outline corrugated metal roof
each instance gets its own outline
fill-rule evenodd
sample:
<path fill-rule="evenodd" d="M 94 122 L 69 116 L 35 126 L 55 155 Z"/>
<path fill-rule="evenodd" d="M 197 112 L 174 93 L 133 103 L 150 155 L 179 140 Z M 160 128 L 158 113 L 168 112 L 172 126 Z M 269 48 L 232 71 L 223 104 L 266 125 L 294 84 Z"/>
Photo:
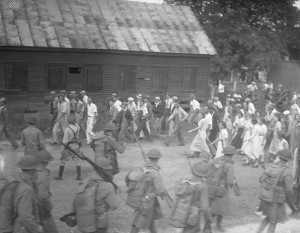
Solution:
<path fill-rule="evenodd" d="M 189 7 L 181 6 L 162 5 L 156 4 L 118 0 L 0 0 L 0 46 L 64 48 L 93 49 L 98 49 L 151 52 L 197 54 L 212 55 L 217 54 L 206 34 L 192 11 Z"/>

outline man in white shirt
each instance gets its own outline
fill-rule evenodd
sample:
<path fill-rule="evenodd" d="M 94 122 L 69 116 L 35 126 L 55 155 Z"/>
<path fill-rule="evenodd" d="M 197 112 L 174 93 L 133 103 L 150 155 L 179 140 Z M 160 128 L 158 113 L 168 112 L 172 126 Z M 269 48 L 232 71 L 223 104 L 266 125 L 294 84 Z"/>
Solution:
<path fill-rule="evenodd" d="M 65 95 L 64 96 L 64 100 L 67 105 L 67 116 L 71 115 L 70 114 L 70 101 L 68 97 L 67 99 L 67 94 L 66 90 L 61 90 L 61 94 Z"/>
<path fill-rule="evenodd" d="M 172 119 L 168 118 L 169 126 L 169 131 L 168 136 L 171 136 L 173 132 L 175 124 L 174 121 L 175 119 L 174 118 Z M 170 115 L 172 115 L 176 108 L 175 106 L 177 102 L 178 98 L 175 96 L 173 96 L 172 99 L 172 103 L 170 107 Z"/>
<path fill-rule="evenodd" d="M 58 114 L 56 119 L 54 125 L 52 132 L 53 136 L 53 141 L 54 142 L 50 143 L 54 145 L 59 143 L 58 140 L 58 132 L 60 128 L 65 132 L 65 131 L 68 126 L 67 116 L 68 112 L 68 107 L 65 101 L 65 98 L 63 94 L 59 94 L 58 97 Z"/>
<path fill-rule="evenodd" d="M 136 95 L 137 101 L 136 100 L 137 104 L 136 102 L 137 109 L 139 112 L 141 110 L 141 106 L 142 94 L 138 94 Z"/>
<path fill-rule="evenodd" d="M 223 107 L 222 102 L 221 104 L 221 100 L 220 102 L 218 97 L 214 97 L 214 106 L 216 106 L 220 112 L 222 111 Z"/>
<path fill-rule="evenodd" d="M 200 103 L 196 100 L 195 95 L 191 94 L 189 98 L 190 98 L 190 111 L 188 119 L 189 126 L 189 130 L 190 129 L 194 128 L 195 124 L 195 119 L 200 109 Z"/>
<path fill-rule="evenodd" d="M 133 117 L 133 119 L 134 119 L 132 123 L 133 128 L 134 132 L 137 128 L 137 126 L 136 122 L 138 119 L 138 112 L 137 107 L 135 103 L 133 98 L 131 97 L 128 98 L 128 103 L 127 107 L 131 113 Z"/>
<path fill-rule="evenodd" d="M 251 115 L 255 114 L 256 110 L 254 105 L 251 101 L 250 98 L 246 98 L 245 101 L 246 103 L 247 101 L 248 107 L 248 113 Z"/>
<path fill-rule="evenodd" d="M 87 112 L 87 123 L 86 132 L 87 144 L 90 144 L 92 140 L 90 133 L 92 133 L 93 128 L 97 120 L 98 113 L 97 112 L 97 106 L 93 103 L 92 102 L 92 98 L 90 97 L 88 97 Z"/>
<path fill-rule="evenodd" d="M 148 117 L 148 112 L 147 107 L 143 100 L 140 101 L 141 111 L 139 117 L 140 123 L 136 131 L 135 132 L 136 136 L 139 137 L 141 132 L 142 131 L 149 141 L 153 140 L 147 128 L 146 121 L 147 123 Z"/>
<path fill-rule="evenodd" d="M 117 94 L 116 93 L 112 93 L 112 99 L 114 106 L 118 106 L 121 107 L 122 103 L 121 101 L 117 99 Z"/>
<path fill-rule="evenodd" d="M 88 103 L 88 96 L 86 95 L 86 91 L 82 90 L 80 93 L 82 100 L 82 101 L 85 105 L 86 107 Z"/>
<path fill-rule="evenodd" d="M 168 118 L 170 115 L 170 110 L 172 102 L 171 95 L 170 93 L 166 93 L 166 98 L 164 102 L 164 115 L 162 121 L 162 131 L 166 130 L 168 126 Z"/>
<path fill-rule="evenodd" d="M 172 133 L 167 137 L 167 141 L 165 143 L 166 147 L 167 145 L 168 147 L 171 142 L 172 137 L 178 137 L 180 143 L 179 146 L 184 146 L 185 144 L 185 143 L 182 131 L 182 123 L 188 118 L 188 114 L 184 111 L 178 103 L 175 104 L 175 109 L 168 119 L 170 121 L 174 121 L 174 127 Z"/>

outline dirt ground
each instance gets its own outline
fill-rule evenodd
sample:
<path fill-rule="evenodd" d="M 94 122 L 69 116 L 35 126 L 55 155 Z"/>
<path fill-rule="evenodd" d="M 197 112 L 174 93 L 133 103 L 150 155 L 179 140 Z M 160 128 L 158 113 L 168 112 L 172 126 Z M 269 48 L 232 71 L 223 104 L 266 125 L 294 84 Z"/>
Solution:
<path fill-rule="evenodd" d="M 258 199 L 257 199 L 259 187 L 258 178 L 262 171 L 260 168 L 243 167 L 240 162 L 241 156 L 235 154 L 234 158 L 235 162 L 235 175 L 238 181 L 242 194 L 240 197 L 235 197 L 232 192 L 231 196 L 232 210 L 230 215 L 225 217 L 224 224 L 228 232 L 233 233 L 244 232 L 246 233 L 255 232 L 261 219 L 259 216 L 255 215 L 255 209 L 258 204 Z M 185 132 L 187 145 L 183 147 L 177 146 L 178 142 L 176 138 L 169 147 L 164 146 L 163 142 L 164 138 L 155 139 L 153 142 L 140 141 L 145 151 L 155 147 L 161 150 L 163 156 L 159 163 L 161 167 L 161 173 L 163 177 L 165 186 L 173 198 L 174 196 L 174 183 L 181 178 L 189 178 L 191 175 L 185 155 L 189 150 L 189 146 L 196 133 L 188 134 Z M 133 144 L 126 144 L 126 150 L 124 154 L 118 156 L 121 172 L 114 177 L 115 182 L 119 185 L 123 201 L 119 209 L 110 213 L 110 233 L 128 233 L 130 229 L 130 225 L 134 211 L 125 205 L 126 189 L 124 179 L 127 173 L 132 167 L 143 166 L 143 160 L 139 149 L 136 143 Z M 66 165 L 64 176 L 64 180 L 60 181 L 52 180 L 51 187 L 52 195 L 52 200 L 54 207 L 53 214 L 56 220 L 61 233 L 78 232 L 76 228 L 71 229 L 62 223 L 57 219 L 70 211 L 73 199 L 79 182 L 75 180 L 76 175 L 75 166 L 71 160 Z M 23 155 L 22 148 L 12 153 L 9 143 L 6 141 L 0 143 L 0 168 L 9 174 L 16 174 L 15 164 Z M 165 202 L 160 200 L 163 210 L 165 218 L 157 222 L 159 232 L 164 233 L 172 233 L 181 232 L 181 230 L 173 228 L 168 224 L 168 218 L 170 210 Z M 61 146 L 54 147 L 47 143 L 47 149 L 51 152 L 55 159 L 49 166 L 53 176 L 57 175 L 58 171 L 60 154 L 62 149 Z M 284 224 L 278 226 L 277 233 L 293 233 L 300 232 L 300 220 L 291 220 Z M 92 168 L 85 162 L 83 162 L 83 177 L 86 178 L 94 174 Z M 86 145 L 84 145 L 82 150 L 84 154 L 93 159 L 94 156 L 91 148 Z M 193 158 L 190 162 L 194 163 L 198 160 Z"/>

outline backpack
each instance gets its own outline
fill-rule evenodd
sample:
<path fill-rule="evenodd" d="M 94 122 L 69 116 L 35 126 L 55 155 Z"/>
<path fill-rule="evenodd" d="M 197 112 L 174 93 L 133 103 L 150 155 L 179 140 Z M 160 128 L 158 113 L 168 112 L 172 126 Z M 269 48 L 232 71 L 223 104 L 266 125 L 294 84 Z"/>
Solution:
<path fill-rule="evenodd" d="M 95 232 L 97 229 L 97 222 L 96 218 L 95 209 L 96 201 L 95 201 L 98 184 L 92 179 L 86 179 L 80 186 L 76 194 L 74 201 L 75 210 L 77 225 L 80 231 L 85 232 Z"/>
<path fill-rule="evenodd" d="M 143 204 L 143 199 L 146 195 L 149 188 L 151 184 L 150 173 L 150 171 L 144 168 L 138 167 L 130 170 L 125 179 L 126 184 L 128 189 L 127 192 L 126 205 L 136 210 L 138 210 L 142 208 Z"/>
<path fill-rule="evenodd" d="M 169 219 L 170 225 L 177 228 L 182 228 L 187 225 L 194 226 L 199 223 L 199 212 L 200 208 L 192 204 L 198 194 L 197 187 L 200 183 L 201 182 L 192 182 L 188 180 L 185 180 L 181 182 L 175 187 L 176 200 L 174 205 L 173 205 Z"/>
<path fill-rule="evenodd" d="M 14 207 L 14 199 L 16 191 L 18 184 L 22 182 L 21 181 L 14 178 L 10 178 L 6 177 L 2 174 L 0 174 L 0 232 L 4 231 L 5 232 L 12 232 L 14 221 L 16 217 L 16 213 Z"/>
<path fill-rule="evenodd" d="M 216 195 L 221 196 L 222 196 L 222 193 L 227 190 L 225 190 L 221 187 L 220 186 L 221 180 L 224 174 L 224 166 L 226 162 L 225 162 L 220 159 L 215 159 L 211 165 L 210 167 L 210 171 L 208 177 L 206 177 L 206 182 L 208 189 L 208 197 L 211 198 L 215 198 Z"/>
<path fill-rule="evenodd" d="M 283 173 L 286 168 L 287 167 L 271 166 L 265 170 L 261 178 L 260 177 L 261 187 L 261 193 L 260 191 L 259 199 L 269 203 L 272 203 L 275 199 L 275 192 L 279 191 L 282 180 L 283 176 L 282 178 Z M 284 196 L 282 196 L 283 200 L 285 196 L 283 189 L 281 191 Z M 284 199 L 283 204 L 285 201 Z"/>

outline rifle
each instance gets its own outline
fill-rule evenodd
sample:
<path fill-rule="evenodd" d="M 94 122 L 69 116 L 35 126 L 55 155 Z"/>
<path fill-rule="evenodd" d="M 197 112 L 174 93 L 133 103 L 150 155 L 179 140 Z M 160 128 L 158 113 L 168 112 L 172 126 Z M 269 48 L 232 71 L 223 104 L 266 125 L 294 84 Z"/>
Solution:
<path fill-rule="evenodd" d="M 172 209 L 173 205 L 174 201 L 173 201 L 172 197 L 171 197 L 166 189 L 164 191 L 165 195 L 164 197 L 170 209 L 171 207 Z M 143 158 L 144 162 L 149 162 L 149 160 L 146 155 L 146 154 L 141 145 L 136 135 L 135 134 L 134 132 L 133 134 L 134 136 L 142 153 Z"/>
<path fill-rule="evenodd" d="M 66 144 L 62 143 L 62 144 L 65 148 L 71 152 L 77 157 L 82 160 L 84 160 L 90 164 L 99 176 L 103 178 L 104 180 L 104 181 L 108 182 L 112 184 L 115 190 L 116 192 L 118 188 L 118 187 L 113 181 L 112 177 L 102 168 L 96 164 L 86 156 L 84 154 L 80 153 L 80 154 L 75 151 L 68 146 L 70 145 Z"/>

